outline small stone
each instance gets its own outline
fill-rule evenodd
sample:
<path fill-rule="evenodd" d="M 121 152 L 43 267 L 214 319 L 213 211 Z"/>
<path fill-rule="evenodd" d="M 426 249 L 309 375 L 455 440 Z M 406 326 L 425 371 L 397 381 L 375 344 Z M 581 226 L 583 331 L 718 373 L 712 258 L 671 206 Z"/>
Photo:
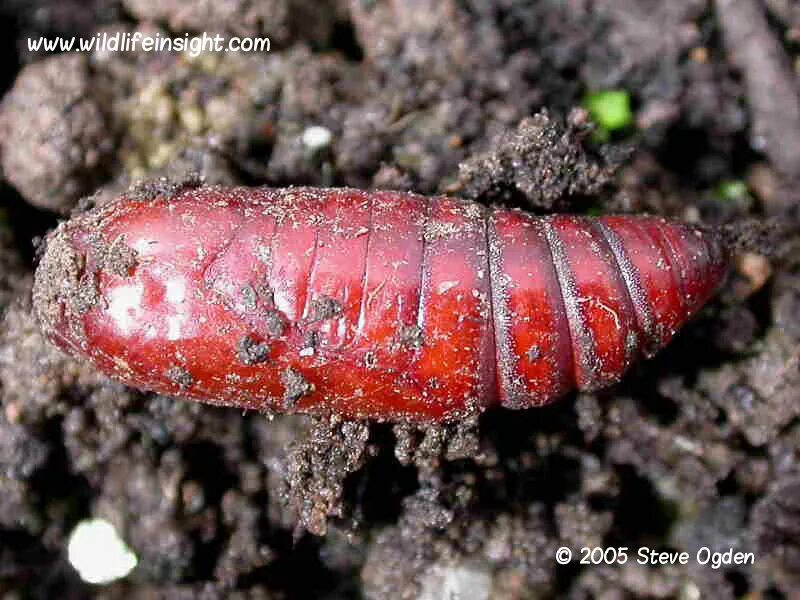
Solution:
<path fill-rule="evenodd" d="M 421 587 L 420 600 L 431 600 L 443 598 L 457 598 L 461 600 L 485 600 L 490 597 L 491 579 L 488 569 L 480 565 L 460 564 L 452 565 L 435 565 L 424 574 L 421 579 Z"/>
<path fill-rule="evenodd" d="M 89 519 L 79 522 L 69 537 L 67 548 L 67 556 L 70 563 L 76 570 L 83 581 L 93 584 L 106 584 L 125 577 L 136 567 L 138 560 L 135 554 L 130 550 L 112 524 L 102 519 Z"/>
<path fill-rule="evenodd" d="M 317 151 L 326 148 L 331 144 L 332 138 L 332 134 L 330 130 L 322 126 L 310 126 L 303 131 L 301 138 L 303 145 L 311 151 Z"/>
<path fill-rule="evenodd" d="M 746 281 L 748 285 L 746 290 L 741 290 L 743 297 L 747 297 L 759 291 L 770 277 L 772 273 L 772 268 L 770 262 L 765 256 L 751 252 L 747 252 L 739 256 L 736 262 L 736 270 Z"/>

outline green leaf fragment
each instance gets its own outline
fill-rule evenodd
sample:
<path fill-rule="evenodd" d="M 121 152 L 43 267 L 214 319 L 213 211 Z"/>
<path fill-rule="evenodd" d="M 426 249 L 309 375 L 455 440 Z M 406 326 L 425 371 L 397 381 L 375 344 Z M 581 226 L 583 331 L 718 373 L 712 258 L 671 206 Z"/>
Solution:
<path fill-rule="evenodd" d="M 583 105 L 589 112 L 591 118 L 597 124 L 599 129 L 606 132 L 616 131 L 630 127 L 633 122 L 633 114 L 631 108 L 630 95 L 625 90 L 605 90 L 591 93 L 584 98 Z"/>
<path fill-rule="evenodd" d="M 735 201 L 744 199 L 750 194 L 747 186 L 742 180 L 730 180 L 721 182 L 717 187 L 715 191 L 715 196 L 723 201 Z"/>

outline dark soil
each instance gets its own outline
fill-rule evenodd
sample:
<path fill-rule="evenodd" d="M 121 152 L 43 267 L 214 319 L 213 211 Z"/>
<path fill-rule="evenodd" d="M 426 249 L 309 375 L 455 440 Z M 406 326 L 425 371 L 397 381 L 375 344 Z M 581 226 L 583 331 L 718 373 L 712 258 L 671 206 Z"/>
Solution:
<path fill-rule="evenodd" d="M 447 0 L 306 2 L 298 0 L 24 2 L 0 1 L 3 103 L 0 112 L 0 311 L 5 313 L 0 339 L 0 592 L 3 598 L 439 598 L 450 592 L 462 598 L 792 598 L 800 591 L 800 221 L 798 190 L 800 12 L 787 0 Z M 342 185 L 452 193 L 547 213 L 651 212 L 720 228 L 738 250 L 728 282 L 714 301 L 656 358 L 639 366 L 616 387 L 529 411 L 494 410 L 458 425 L 423 428 L 246 413 L 147 395 L 114 384 L 46 345 L 29 308 L 35 242 L 64 215 L 97 204 L 145 178 L 140 194 L 169 193 L 201 179 L 213 184 Z M 272 37 L 272 52 L 205 54 L 198 58 L 166 53 L 28 53 L 28 35 L 84 35 L 125 30 L 177 35 L 204 31 Z M 91 515 L 110 520 L 136 553 L 140 564 L 128 578 L 103 588 L 84 585 L 66 560 L 66 539 L 75 524 Z M 557 565 L 557 547 L 620 546 L 694 552 L 701 547 L 755 552 L 755 564 L 712 568 L 700 565 Z M 629 92 L 635 121 L 603 145 L 581 103 L 587 92 L 616 88 Z M 330 143 L 310 144 L 305 133 L 314 125 L 330 131 Z M 243 341 L 242 360 L 257 361 L 263 350 Z"/>

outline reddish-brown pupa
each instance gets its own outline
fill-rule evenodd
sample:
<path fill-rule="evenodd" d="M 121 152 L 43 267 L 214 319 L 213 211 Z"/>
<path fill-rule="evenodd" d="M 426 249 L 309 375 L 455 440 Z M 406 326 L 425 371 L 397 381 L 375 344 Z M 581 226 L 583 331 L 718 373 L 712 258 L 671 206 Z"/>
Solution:
<path fill-rule="evenodd" d="M 147 198 L 122 198 L 64 223 L 50 236 L 36 278 L 35 305 L 45 333 L 60 347 L 131 386 L 218 404 L 308 412 L 333 411 L 347 416 L 424 421 L 448 419 L 497 403 L 512 408 L 542 406 L 573 388 L 592 390 L 615 382 L 639 355 L 651 356 L 705 302 L 724 275 L 724 254 L 715 235 L 690 226 L 650 217 L 539 217 L 445 197 L 429 198 L 399 192 L 366 192 L 348 189 L 261 189 L 207 187 Z"/>

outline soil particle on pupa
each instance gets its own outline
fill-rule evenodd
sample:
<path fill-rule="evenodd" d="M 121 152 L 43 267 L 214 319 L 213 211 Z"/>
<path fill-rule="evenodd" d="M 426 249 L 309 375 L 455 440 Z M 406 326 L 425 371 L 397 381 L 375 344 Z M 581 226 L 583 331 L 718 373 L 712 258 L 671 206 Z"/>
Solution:
<path fill-rule="evenodd" d="M 93 252 L 96 263 L 98 268 L 122 277 L 129 275 L 131 271 L 137 264 L 137 254 L 136 250 L 127 245 L 124 234 L 119 236 L 109 244 L 101 240 L 94 245 Z"/>
<path fill-rule="evenodd" d="M 315 417 L 304 438 L 298 440 L 290 451 L 287 478 L 287 500 L 297 513 L 300 526 L 317 535 L 324 535 L 327 529 L 327 522 L 330 517 L 343 516 L 344 507 L 342 498 L 345 477 L 359 468 L 363 464 L 369 436 L 369 427 L 367 423 L 354 421 L 344 421 L 335 417 Z"/>
<path fill-rule="evenodd" d="M 394 452 L 395 456 L 400 463 L 406 465 L 413 464 L 423 472 L 434 472 L 443 462 L 478 457 L 480 443 L 478 414 L 465 417 L 453 424 L 434 424 L 419 426 L 407 423 L 396 424 L 393 429 L 396 441 Z"/>
<path fill-rule="evenodd" d="M 249 336 L 244 336 L 237 345 L 236 354 L 239 361 L 243 364 L 249 366 L 262 363 L 268 360 L 270 349 L 269 345 L 264 342 L 258 342 Z"/>
<path fill-rule="evenodd" d="M 252 311 L 256 310 L 258 301 L 258 297 L 254 287 L 248 284 L 243 286 L 240 290 L 241 299 L 245 309 L 248 311 Z"/>
<path fill-rule="evenodd" d="M 166 177 L 162 177 L 151 180 L 145 180 L 134 183 L 125 195 L 132 200 L 137 201 L 149 201 L 159 197 L 169 200 L 177 196 L 182 192 L 199 187 L 204 183 L 203 177 L 196 173 L 187 173 L 182 178 L 174 179 Z"/>
<path fill-rule="evenodd" d="M 528 349 L 526 353 L 526 357 L 528 361 L 532 363 L 537 361 L 541 356 L 541 351 L 538 345 L 533 345 Z"/>
<path fill-rule="evenodd" d="M 182 390 L 186 390 L 194 383 L 194 379 L 190 373 L 185 368 L 176 365 L 171 367 L 166 371 L 165 376 Z"/>
<path fill-rule="evenodd" d="M 281 382 L 284 386 L 284 393 L 282 398 L 284 406 L 290 410 L 298 400 L 314 391 L 314 385 L 309 382 L 298 370 L 288 367 L 280 375 Z"/>
<path fill-rule="evenodd" d="M 285 333 L 285 324 L 279 312 L 275 310 L 268 310 L 265 315 L 265 329 L 270 338 L 274 339 L 279 338 Z"/>
<path fill-rule="evenodd" d="M 184 181 L 199 180 L 205 185 L 218 185 L 233 186 L 241 183 L 241 179 L 237 176 L 235 160 L 227 151 L 205 142 L 191 138 L 186 147 L 178 151 L 167 164 L 159 168 L 153 168 L 146 173 L 149 179 L 164 178 L 174 181 Z"/>
<path fill-rule="evenodd" d="M 316 323 L 328 320 L 341 315 L 342 311 L 341 304 L 333 298 L 326 296 L 319 296 L 312 299 L 309 306 L 307 321 L 310 323 Z"/>
<path fill-rule="evenodd" d="M 408 325 L 401 328 L 398 334 L 398 343 L 404 348 L 408 349 L 419 350 L 424 344 L 424 337 L 422 328 L 416 325 Z"/>
<path fill-rule="evenodd" d="M 70 231 L 66 225 L 62 225 L 46 239 L 46 247 L 37 270 L 33 290 L 33 306 L 43 327 L 50 330 L 54 327 L 63 314 L 71 325 L 75 326 L 78 320 L 76 317 L 84 314 L 96 304 L 100 297 L 95 283 L 95 274 L 85 272 L 86 257 L 74 247 L 70 240 Z"/>
<path fill-rule="evenodd" d="M 311 356 L 315 354 L 320 342 L 320 336 L 318 331 L 305 331 L 303 335 L 303 343 L 299 353 L 300 356 Z"/>

